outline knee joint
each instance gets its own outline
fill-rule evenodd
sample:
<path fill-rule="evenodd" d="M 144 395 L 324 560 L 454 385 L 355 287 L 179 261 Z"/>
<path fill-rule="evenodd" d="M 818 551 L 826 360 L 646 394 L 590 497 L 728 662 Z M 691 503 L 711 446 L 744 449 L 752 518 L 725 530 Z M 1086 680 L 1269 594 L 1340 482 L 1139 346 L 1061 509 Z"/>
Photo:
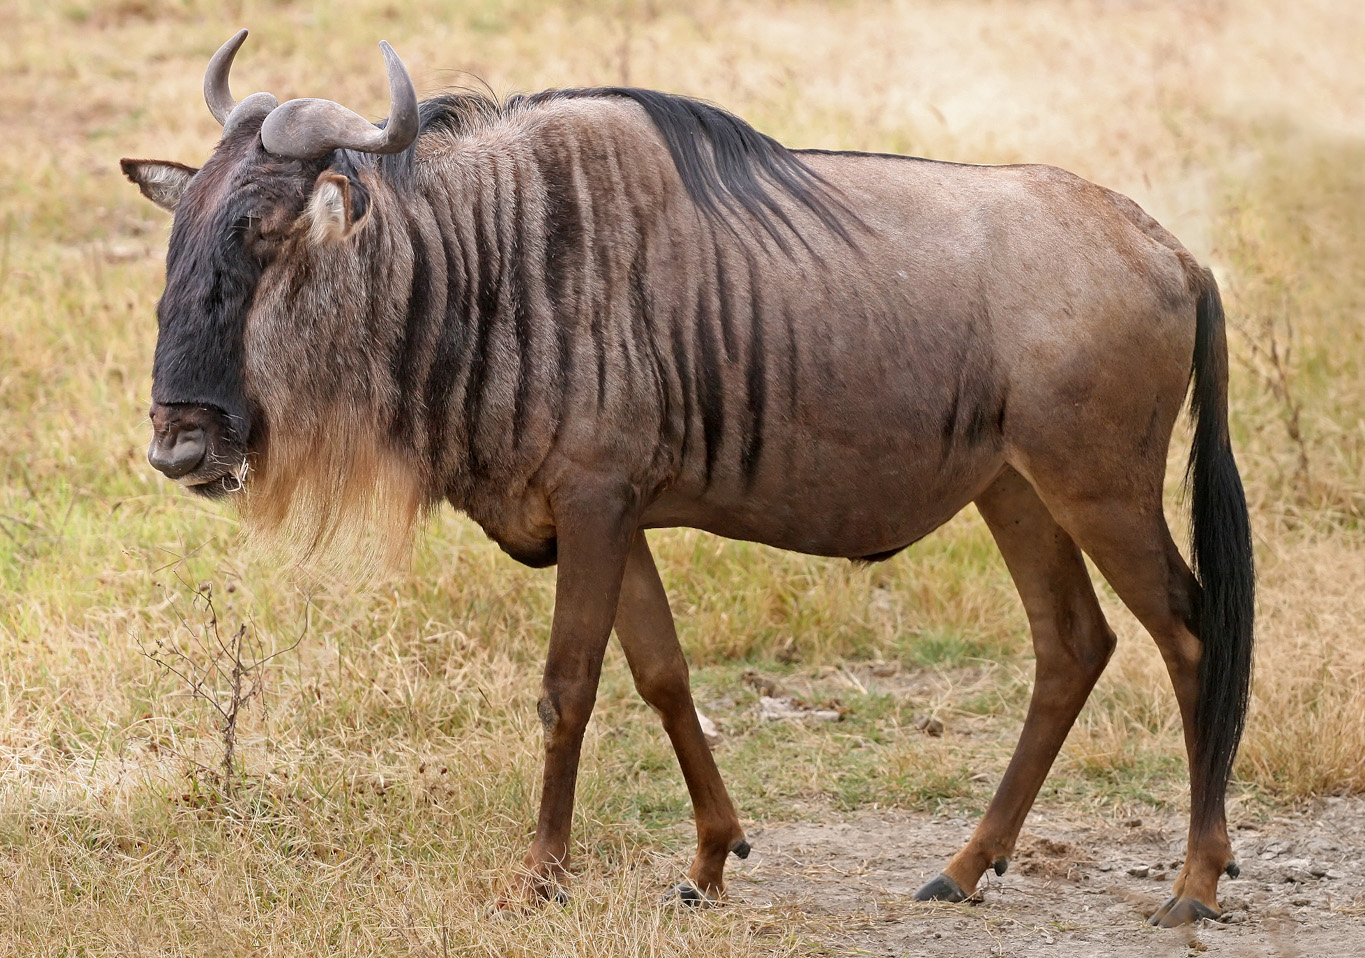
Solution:
<path fill-rule="evenodd" d="M 1105 621 L 1094 622 L 1078 621 L 1072 623 L 1068 633 L 1049 649 L 1041 647 L 1037 649 L 1040 666 L 1046 658 L 1055 667 L 1097 678 L 1106 666 L 1116 646 L 1116 635 Z"/>
<path fill-rule="evenodd" d="M 537 713 L 546 737 L 552 736 L 558 726 L 560 718 L 560 713 L 557 705 L 550 694 L 544 693 L 540 698 L 537 704 Z"/>
<path fill-rule="evenodd" d="M 637 691 L 645 702 L 652 707 L 665 712 L 681 703 L 686 703 L 690 696 L 689 684 L 685 673 L 681 676 L 671 671 L 660 670 L 634 676 Z"/>

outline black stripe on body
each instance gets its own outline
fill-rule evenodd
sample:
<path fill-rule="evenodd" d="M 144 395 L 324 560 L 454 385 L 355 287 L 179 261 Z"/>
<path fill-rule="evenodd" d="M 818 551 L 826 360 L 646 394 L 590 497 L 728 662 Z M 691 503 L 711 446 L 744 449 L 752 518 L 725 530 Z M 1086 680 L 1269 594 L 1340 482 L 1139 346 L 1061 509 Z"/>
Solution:
<path fill-rule="evenodd" d="M 490 229 L 488 205 L 482 187 L 473 191 L 472 217 L 474 232 L 473 281 L 475 285 L 472 314 L 470 320 L 473 333 L 469 361 L 470 372 L 464 395 L 464 417 L 468 439 L 468 457 L 470 472 L 477 477 L 489 467 L 480 448 L 478 427 L 482 417 L 490 341 L 499 306 L 499 292 L 495 264 L 501 259 L 498 254 L 496 224 Z"/>
<path fill-rule="evenodd" d="M 515 166 L 510 170 L 497 163 L 494 168 L 495 238 L 501 252 L 498 271 L 497 316 L 510 319 L 510 330 L 517 371 L 514 385 L 510 441 L 513 448 L 520 446 L 525 429 L 529 394 L 533 384 L 532 368 L 534 331 L 528 307 L 523 268 L 525 253 L 520 247 L 521 230 L 525 227 L 521 189 Z"/>
<path fill-rule="evenodd" d="M 732 362 L 737 358 L 738 350 L 734 326 L 734 318 L 731 313 L 731 294 L 723 256 L 720 247 L 717 243 L 714 247 L 714 275 L 716 299 L 718 306 L 717 314 L 725 347 L 726 359 Z"/>
<path fill-rule="evenodd" d="M 681 447 L 684 461 L 691 459 L 693 409 L 695 405 L 692 392 L 692 372 L 686 346 L 682 318 L 676 310 L 670 318 L 669 326 L 672 351 L 673 367 L 676 373 L 683 406 Z"/>
<path fill-rule="evenodd" d="M 746 486 L 751 487 L 757 475 L 759 460 L 763 449 L 767 391 L 767 375 L 763 316 L 758 307 L 757 295 L 755 291 L 751 321 L 747 367 L 747 382 L 748 414 L 747 429 L 741 454 L 741 464 Z"/>
<path fill-rule="evenodd" d="M 446 290 L 445 313 L 441 319 L 433 345 L 433 353 L 426 384 L 425 396 L 428 422 L 428 447 L 433 469 L 439 474 L 446 449 L 450 398 L 465 365 L 469 339 L 465 334 L 471 300 L 469 277 L 453 226 L 449 230 L 438 227 L 446 272 Z"/>
<path fill-rule="evenodd" d="M 585 188 L 589 198 L 587 205 L 588 214 L 585 218 L 592 228 L 591 245 L 586 252 L 585 263 L 590 290 L 589 301 L 591 338 L 596 366 L 597 410 L 600 415 L 604 411 L 609 390 L 607 346 L 607 324 L 605 314 L 609 307 L 610 290 L 606 278 L 611 276 L 612 263 L 609 253 L 598 240 L 598 218 L 602 213 Z"/>
<path fill-rule="evenodd" d="M 941 426 L 941 462 L 947 461 L 952 451 L 954 437 L 958 429 L 957 422 L 963 385 L 963 377 L 961 363 L 959 362 L 959 372 L 954 384 L 953 394 Z"/>
<path fill-rule="evenodd" d="M 1002 435 L 1004 411 L 1004 390 L 994 385 L 998 378 L 992 374 L 990 354 L 986 352 L 979 338 L 978 330 L 990 326 L 989 308 L 983 302 L 974 309 L 960 353 L 956 357 L 957 372 L 952 398 L 941 425 L 941 460 L 946 463 L 955 450 L 973 448 L 994 437 L 998 440 Z"/>
<path fill-rule="evenodd" d="M 416 439 L 415 426 L 424 411 L 420 408 L 425 399 L 424 378 L 418 371 L 423 355 L 428 353 L 427 334 L 434 324 L 434 275 L 424 237 L 416 223 L 408 217 L 406 233 L 412 252 L 412 271 L 406 305 L 405 320 L 398 345 L 391 356 L 391 374 L 400 394 L 393 418 L 393 432 L 396 437 L 409 443 Z"/>
<path fill-rule="evenodd" d="M 556 152 L 552 155 L 537 155 L 538 171 L 545 191 L 543 280 L 548 310 L 547 320 L 554 325 L 557 374 L 560 398 L 567 398 L 572 387 L 574 358 L 569 326 L 575 316 L 578 303 L 573 274 L 575 258 L 581 258 L 584 234 L 579 203 L 569 159 Z M 556 416 L 554 428 L 557 436 L 561 417 Z"/>
<path fill-rule="evenodd" d="M 722 359 L 716 330 L 713 323 L 705 321 L 707 317 L 697 312 L 694 316 L 694 341 L 696 352 L 696 364 L 694 375 L 702 421 L 705 450 L 705 468 L 706 484 L 710 484 L 724 441 L 726 395 L 721 367 Z M 703 299 L 709 293 L 703 292 Z"/>

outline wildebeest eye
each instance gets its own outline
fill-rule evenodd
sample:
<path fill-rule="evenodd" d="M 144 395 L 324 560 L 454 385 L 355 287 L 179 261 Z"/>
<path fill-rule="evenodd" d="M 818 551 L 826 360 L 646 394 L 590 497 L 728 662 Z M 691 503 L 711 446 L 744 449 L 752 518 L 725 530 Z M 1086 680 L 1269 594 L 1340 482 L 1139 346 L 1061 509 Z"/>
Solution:
<path fill-rule="evenodd" d="M 260 217 L 253 214 L 247 214 L 238 217 L 233 223 L 232 232 L 235 236 L 250 244 L 252 240 L 259 237 Z"/>
<path fill-rule="evenodd" d="M 273 229 L 265 217 L 254 213 L 240 216 L 234 224 L 233 231 L 240 239 L 246 249 L 257 255 L 268 255 L 279 243 L 282 238 L 277 229 Z"/>

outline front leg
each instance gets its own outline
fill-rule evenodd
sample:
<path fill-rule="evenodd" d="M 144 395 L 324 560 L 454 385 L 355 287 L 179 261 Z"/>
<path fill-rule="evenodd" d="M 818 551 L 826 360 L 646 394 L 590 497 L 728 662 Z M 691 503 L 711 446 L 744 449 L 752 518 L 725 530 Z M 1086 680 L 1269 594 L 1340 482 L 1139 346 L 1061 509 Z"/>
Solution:
<path fill-rule="evenodd" d="M 636 534 L 623 580 L 615 627 L 640 695 L 657 712 L 672 743 L 692 799 L 698 837 L 697 852 L 686 881 L 672 892 L 685 904 L 699 904 L 721 898 L 724 893 L 723 873 L 728 853 L 747 858 L 748 842 L 701 728 L 691 694 L 687 662 L 678 641 L 667 597 L 643 531 Z"/>
<path fill-rule="evenodd" d="M 552 496 L 558 548 L 558 562 L 554 614 L 538 712 L 544 730 L 545 762 L 541 801 L 535 837 L 524 861 L 524 871 L 505 897 L 503 903 L 561 896 L 560 882 L 569 860 L 569 837 L 582 738 L 595 701 L 605 647 L 613 625 L 624 569 L 638 518 L 637 499 L 624 489 L 596 487 Z"/>

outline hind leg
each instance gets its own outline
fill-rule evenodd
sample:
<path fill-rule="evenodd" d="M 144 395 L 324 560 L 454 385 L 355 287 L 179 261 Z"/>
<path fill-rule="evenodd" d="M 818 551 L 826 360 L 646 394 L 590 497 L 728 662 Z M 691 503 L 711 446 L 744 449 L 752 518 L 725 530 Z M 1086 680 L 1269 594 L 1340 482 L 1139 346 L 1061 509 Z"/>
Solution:
<path fill-rule="evenodd" d="M 917 899 L 961 900 L 973 891 L 988 866 L 1003 874 L 1023 822 L 1071 726 L 1107 662 L 1116 641 L 1098 605 L 1080 550 L 1047 510 L 1027 481 L 1009 468 L 975 501 L 1004 557 L 1028 614 L 1036 657 L 1035 687 L 1018 744 L 996 793 L 969 842 L 950 861 L 942 874 L 919 890 Z"/>
<path fill-rule="evenodd" d="M 1154 638 L 1170 675 L 1180 710 L 1191 775 L 1192 810 L 1185 863 L 1173 886 L 1173 895 L 1152 918 L 1152 923 L 1169 927 L 1220 914 L 1215 891 L 1221 874 L 1237 875 L 1227 832 L 1223 793 L 1206 802 L 1211 787 L 1198 760 L 1196 713 L 1199 697 L 1199 673 L 1203 647 L 1196 633 L 1199 586 L 1173 541 L 1162 510 L 1159 487 L 1144 494 L 1111 498 L 1047 495 L 1045 486 L 1040 486 L 1050 509 L 1089 554 L 1117 594 Z"/>

